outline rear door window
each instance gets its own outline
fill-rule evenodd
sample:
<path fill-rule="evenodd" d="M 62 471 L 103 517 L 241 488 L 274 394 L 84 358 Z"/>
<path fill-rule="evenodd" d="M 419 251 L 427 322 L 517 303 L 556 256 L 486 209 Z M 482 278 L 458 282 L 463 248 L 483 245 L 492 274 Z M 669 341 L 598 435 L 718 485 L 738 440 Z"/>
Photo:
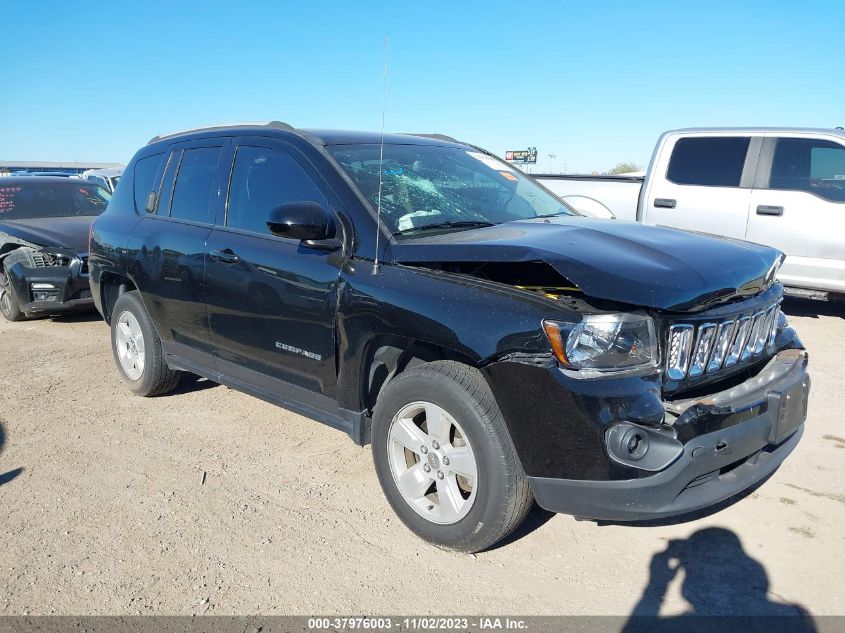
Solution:
<path fill-rule="evenodd" d="M 266 223 L 271 211 L 284 203 L 306 201 L 318 202 L 325 208 L 328 202 L 318 187 L 292 157 L 281 151 L 265 147 L 239 146 L 237 150 L 231 180 L 226 217 L 226 227 L 268 234 L 270 233 Z"/>
<path fill-rule="evenodd" d="M 769 182 L 769 189 L 804 191 L 814 194 L 831 201 L 845 202 L 845 147 L 834 142 L 818 139 L 778 138 L 776 143 Z"/>
<path fill-rule="evenodd" d="M 213 185 L 216 177 L 217 167 L 222 151 L 222 147 L 202 147 L 184 149 L 180 161 L 173 190 L 170 206 L 170 216 L 174 218 L 206 223 L 211 223 L 210 203 Z"/>
<path fill-rule="evenodd" d="M 688 185 L 732 187 L 739 187 L 750 142 L 750 137 L 690 137 L 680 139 L 675 144 L 668 168 L 667 179 L 677 184 Z"/>

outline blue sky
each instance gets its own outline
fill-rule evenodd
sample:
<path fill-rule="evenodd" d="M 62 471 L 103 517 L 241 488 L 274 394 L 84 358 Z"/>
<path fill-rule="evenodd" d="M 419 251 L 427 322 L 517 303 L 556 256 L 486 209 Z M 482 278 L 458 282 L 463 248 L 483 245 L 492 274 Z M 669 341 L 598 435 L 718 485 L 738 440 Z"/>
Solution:
<path fill-rule="evenodd" d="M 155 134 L 217 122 L 279 119 L 301 127 L 379 129 L 381 114 L 384 33 L 389 33 L 388 131 L 444 132 L 497 152 L 536 145 L 545 171 L 550 153 L 558 155 L 551 169 L 587 172 L 608 169 L 621 160 L 645 165 L 660 132 L 682 126 L 739 125 L 832 127 L 845 124 L 845 84 L 843 80 L 845 5 L 843 1 L 691 2 L 541 2 L 456 2 L 190 2 L 0 2 L 0 67 L 4 79 L 0 100 L 0 160 L 75 160 L 123 162 Z"/>

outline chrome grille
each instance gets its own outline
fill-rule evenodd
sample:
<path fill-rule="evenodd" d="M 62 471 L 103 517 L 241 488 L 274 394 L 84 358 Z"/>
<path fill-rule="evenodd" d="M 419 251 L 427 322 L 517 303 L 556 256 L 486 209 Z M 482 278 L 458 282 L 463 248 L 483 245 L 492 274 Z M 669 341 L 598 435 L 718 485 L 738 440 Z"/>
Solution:
<path fill-rule="evenodd" d="M 703 322 L 696 324 L 674 323 L 669 329 L 666 358 L 666 371 L 668 379 L 676 381 L 688 378 L 692 379 L 716 373 L 722 370 L 746 363 L 759 357 L 775 342 L 778 332 L 780 300 L 766 309 L 737 314 L 719 321 Z"/>

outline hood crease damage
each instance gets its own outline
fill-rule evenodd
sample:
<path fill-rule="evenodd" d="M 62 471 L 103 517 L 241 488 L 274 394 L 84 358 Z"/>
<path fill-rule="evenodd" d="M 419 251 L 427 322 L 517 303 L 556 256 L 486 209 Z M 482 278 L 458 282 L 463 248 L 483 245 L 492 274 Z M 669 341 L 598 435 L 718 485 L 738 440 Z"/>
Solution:
<path fill-rule="evenodd" d="M 544 294 L 550 298 L 581 292 L 587 297 L 674 312 L 695 312 L 757 294 L 772 285 L 782 254 L 775 249 L 743 241 L 615 220 L 567 217 L 511 222 L 490 227 L 449 233 L 418 239 L 399 241 L 391 246 L 396 263 L 468 275 Z"/>

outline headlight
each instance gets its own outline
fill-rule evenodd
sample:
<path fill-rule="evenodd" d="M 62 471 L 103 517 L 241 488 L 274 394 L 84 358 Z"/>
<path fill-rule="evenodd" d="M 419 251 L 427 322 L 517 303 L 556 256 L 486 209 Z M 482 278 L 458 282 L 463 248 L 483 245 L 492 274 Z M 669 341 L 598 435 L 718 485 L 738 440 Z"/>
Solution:
<path fill-rule="evenodd" d="M 543 327 L 556 357 L 567 368 L 579 370 L 612 371 L 625 370 L 658 365 L 659 357 L 654 322 L 648 315 L 637 313 L 619 313 L 620 314 L 585 315 L 579 323 L 569 323 L 554 321 L 543 321 Z"/>

